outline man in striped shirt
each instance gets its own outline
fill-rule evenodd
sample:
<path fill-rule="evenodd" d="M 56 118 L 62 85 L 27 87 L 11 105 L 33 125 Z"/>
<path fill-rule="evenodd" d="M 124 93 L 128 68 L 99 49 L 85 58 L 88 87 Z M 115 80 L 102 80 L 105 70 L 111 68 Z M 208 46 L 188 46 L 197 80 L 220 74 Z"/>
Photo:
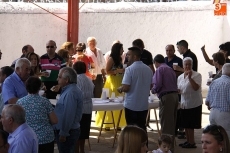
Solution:
<path fill-rule="evenodd" d="M 59 71 L 61 68 L 66 67 L 66 63 L 63 58 L 58 55 L 57 54 L 55 51 L 57 47 L 55 41 L 51 40 L 50 40 L 46 43 L 46 47 L 47 53 L 41 56 L 40 58 L 40 62 L 42 70 L 43 71 L 50 71 L 50 74 L 46 76 L 42 76 L 41 79 L 44 84 L 45 85 L 47 90 L 46 91 L 46 97 L 49 99 L 56 99 L 56 97 L 57 93 L 50 90 L 52 87 L 57 85 L 58 84 L 57 79 Z"/>

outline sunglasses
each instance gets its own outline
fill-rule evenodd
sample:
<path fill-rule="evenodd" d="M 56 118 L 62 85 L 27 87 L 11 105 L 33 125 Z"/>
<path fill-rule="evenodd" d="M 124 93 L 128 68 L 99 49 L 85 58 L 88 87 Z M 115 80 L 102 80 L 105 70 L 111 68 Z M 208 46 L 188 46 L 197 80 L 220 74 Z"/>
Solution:
<path fill-rule="evenodd" d="M 75 50 L 78 52 L 83 52 L 83 50 Z"/>
<path fill-rule="evenodd" d="M 56 46 L 46 46 L 46 48 L 54 48 Z"/>

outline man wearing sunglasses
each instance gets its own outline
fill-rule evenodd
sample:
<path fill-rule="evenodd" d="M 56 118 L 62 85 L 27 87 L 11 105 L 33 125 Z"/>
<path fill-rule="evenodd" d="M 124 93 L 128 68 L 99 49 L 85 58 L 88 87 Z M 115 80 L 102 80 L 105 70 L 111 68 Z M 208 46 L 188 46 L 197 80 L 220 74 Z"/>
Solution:
<path fill-rule="evenodd" d="M 44 84 L 45 85 L 47 90 L 46 91 L 46 97 L 49 99 L 56 99 L 58 92 L 54 92 L 50 90 L 52 87 L 57 85 L 58 84 L 57 79 L 59 71 L 61 68 L 66 67 L 66 63 L 62 57 L 61 57 L 55 52 L 57 47 L 55 41 L 51 40 L 50 40 L 46 43 L 46 47 L 47 53 L 41 56 L 40 58 L 40 62 L 42 70 L 42 71 L 46 71 L 48 72 L 47 76 L 42 76 L 41 79 Z"/>

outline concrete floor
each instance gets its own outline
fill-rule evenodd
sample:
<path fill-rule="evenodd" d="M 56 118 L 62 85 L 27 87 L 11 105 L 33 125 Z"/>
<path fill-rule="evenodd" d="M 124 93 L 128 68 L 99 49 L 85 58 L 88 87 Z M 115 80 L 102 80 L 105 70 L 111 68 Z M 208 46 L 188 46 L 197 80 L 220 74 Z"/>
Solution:
<path fill-rule="evenodd" d="M 102 136 L 100 137 L 100 141 L 101 142 L 97 143 L 97 137 L 99 132 L 99 128 L 95 127 L 94 122 L 92 122 L 92 127 L 90 133 L 90 137 L 91 151 L 89 151 L 88 143 L 86 141 L 86 144 L 85 149 L 86 153 L 114 153 L 116 149 L 116 143 L 114 148 L 112 148 L 113 136 L 113 131 L 104 131 L 102 132 Z M 197 148 L 193 149 L 184 149 L 178 146 L 179 143 L 182 143 L 186 140 L 182 139 L 176 139 L 175 153 L 200 153 L 202 152 L 201 143 L 200 138 L 201 140 L 202 129 L 199 129 L 195 130 L 195 141 L 197 145 Z M 157 143 L 158 135 L 156 126 L 155 122 L 151 122 L 150 125 L 154 130 L 155 131 L 148 131 L 149 142 L 149 146 L 148 148 L 150 151 L 156 149 L 157 149 Z M 202 128 L 209 124 L 209 110 L 207 110 L 207 108 L 203 103 L 202 114 Z M 150 116 L 151 114 L 151 120 L 155 120 L 154 111 L 151 111 Z M 55 147 L 55 153 L 58 153 L 57 147 Z M 157 109 L 157 113 L 158 115 L 158 111 Z"/>

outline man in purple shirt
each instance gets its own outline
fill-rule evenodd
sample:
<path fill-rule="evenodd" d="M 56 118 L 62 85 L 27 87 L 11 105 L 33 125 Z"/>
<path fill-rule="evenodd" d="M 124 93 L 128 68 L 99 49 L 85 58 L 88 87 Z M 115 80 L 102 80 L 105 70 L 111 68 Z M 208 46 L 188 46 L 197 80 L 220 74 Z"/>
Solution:
<path fill-rule="evenodd" d="M 156 68 L 157 68 L 153 77 L 153 82 L 152 80 L 153 85 L 152 92 L 154 95 L 156 92 L 160 100 L 159 109 L 159 115 L 161 127 L 161 132 L 165 134 L 169 134 L 173 136 L 173 141 L 174 139 L 176 122 L 177 110 L 178 102 L 177 81 L 176 75 L 173 69 L 168 66 L 165 62 L 164 57 L 159 54 L 154 57 L 154 64 Z M 172 145 L 171 151 L 174 152 L 174 145 Z"/>

